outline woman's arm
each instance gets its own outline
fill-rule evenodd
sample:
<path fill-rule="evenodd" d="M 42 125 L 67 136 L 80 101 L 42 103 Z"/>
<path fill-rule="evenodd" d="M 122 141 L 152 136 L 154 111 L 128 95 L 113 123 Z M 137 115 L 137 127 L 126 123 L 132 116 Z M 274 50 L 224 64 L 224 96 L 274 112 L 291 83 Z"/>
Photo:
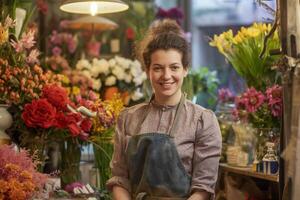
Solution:
<path fill-rule="evenodd" d="M 188 199 L 189 200 L 208 200 L 209 198 L 209 193 L 204 191 L 199 192 L 201 191 L 197 192 L 196 192 L 191 195 Z"/>
<path fill-rule="evenodd" d="M 113 199 L 116 200 L 130 200 L 131 198 L 129 192 L 125 189 L 119 186 L 114 186 L 113 189 Z"/>

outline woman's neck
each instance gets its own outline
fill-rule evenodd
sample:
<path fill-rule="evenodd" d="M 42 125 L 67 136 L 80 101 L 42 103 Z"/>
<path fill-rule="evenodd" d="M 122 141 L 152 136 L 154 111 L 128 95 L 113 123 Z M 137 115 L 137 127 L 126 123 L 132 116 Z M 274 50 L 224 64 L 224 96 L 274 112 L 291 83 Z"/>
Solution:
<path fill-rule="evenodd" d="M 169 97 L 164 97 L 156 95 L 155 96 L 154 98 L 155 102 L 156 102 L 161 105 L 166 105 L 170 106 L 177 105 L 180 101 L 182 93 L 183 92 L 180 91 L 176 92 L 173 96 Z"/>

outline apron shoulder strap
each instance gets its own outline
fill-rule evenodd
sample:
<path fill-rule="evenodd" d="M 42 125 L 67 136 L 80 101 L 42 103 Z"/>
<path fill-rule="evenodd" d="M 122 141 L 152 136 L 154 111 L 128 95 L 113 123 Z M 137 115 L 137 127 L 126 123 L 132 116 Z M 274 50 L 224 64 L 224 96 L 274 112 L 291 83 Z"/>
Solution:
<path fill-rule="evenodd" d="M 174 136 L 175 132 L 174 130 L 176 130 L 175 128 L 178 123 L 180 113 L 179 115 L 179 113 L 183 110 L 186 97 L 186 94 L 184 93 L 182 93 L 181 98 L 179 104 L 178 104 L 175 112 L 175 116 L 170 129 L 169 130 L 167 134 L 168 134 L 172 137 Z M 134 133 L 139 133 L 141 129 L 141 126 L 144 122 L 146 118 L 150 111 L 150 104 L 153 99 L 154 99 L 154 95 L 153 94 L 149 102 L 145 111 L 142 115 L 140 119 L 141 119 L 137 125 Z"/>

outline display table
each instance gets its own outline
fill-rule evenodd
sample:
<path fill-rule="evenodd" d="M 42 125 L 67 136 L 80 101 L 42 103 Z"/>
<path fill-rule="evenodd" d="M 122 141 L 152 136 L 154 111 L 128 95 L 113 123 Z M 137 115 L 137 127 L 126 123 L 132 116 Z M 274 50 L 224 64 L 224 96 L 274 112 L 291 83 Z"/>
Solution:
<path fill-rule="evenodd" d="M 254 171 L 249 167 L 237 167 L 229 165 L 225 163 L 219 163 L 219 175 L 217 184 L 216 189 L 216 200 L 225 199 L 231 200 L 236 199 L 243 199 L 252 198 L 257 199 L 278 200 L 279 194 L 279 175 L 271 175 L 258 172 Z"/>
<path fill-rule="evenodd" d="M 235 167 L 224 163 L 220 163 L 219 167 L 221 168 L 219 169 L 225 172 L 231 172 L 237 174 L 243 175 L 265 180 L 279 183 L 279 179 L 278 175 L 270 175 L 263 173 L 253 171 L 252 168 Z"/>

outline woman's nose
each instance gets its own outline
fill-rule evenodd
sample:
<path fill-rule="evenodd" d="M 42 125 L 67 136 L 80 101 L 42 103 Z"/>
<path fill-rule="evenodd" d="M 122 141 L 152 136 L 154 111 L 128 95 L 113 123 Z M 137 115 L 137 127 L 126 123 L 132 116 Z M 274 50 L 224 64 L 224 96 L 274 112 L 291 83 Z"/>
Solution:
<path fill-rule="evenodd" d="M 163 77 L 164 79 L 168 79 L 171 78 L 171 73 L 169 69 L 165 69 L 163 72 Z"/>

